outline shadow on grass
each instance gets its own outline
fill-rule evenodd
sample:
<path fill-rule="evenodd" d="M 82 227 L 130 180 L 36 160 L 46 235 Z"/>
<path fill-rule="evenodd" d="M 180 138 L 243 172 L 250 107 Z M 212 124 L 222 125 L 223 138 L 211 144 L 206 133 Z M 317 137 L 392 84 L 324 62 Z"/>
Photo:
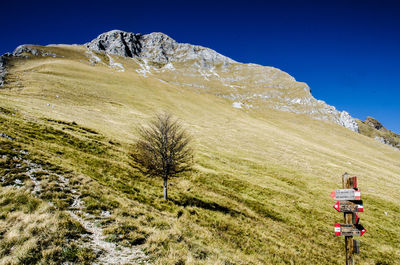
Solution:
<path fill-rule="evenodd" d="M 244 213 L 226 207 L 214 202 L 209 202 L 193 197 L 183 197 L 185 198 L 175 199 L 168 199 L 176 205 L 178 205 L 184 207 L 190 206 L 192 207 L 196 207 L 204 209 L 223 213 L 224 214 L 228 214 L 232 216 L 245 215 Z"/>

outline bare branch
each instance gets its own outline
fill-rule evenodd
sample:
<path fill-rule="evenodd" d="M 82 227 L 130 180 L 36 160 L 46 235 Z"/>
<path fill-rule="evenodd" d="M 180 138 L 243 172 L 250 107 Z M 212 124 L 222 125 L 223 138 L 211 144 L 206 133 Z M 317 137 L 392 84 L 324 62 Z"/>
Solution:
<path fill-rule="evenodd" d="M 137 128 L 139 139 L 133 146 L 131 155 L 132 161 L 132 166 L 139 169 L 145 174 L 152 176 L 156 176 L 163 177 L 166 185 L 166 181 L 169 177 L 173 177 L 183 172 L 190 170 L 193 162 L 193 150 L 191 147 L 192 139 L 180 122 L 168 113 L 165 112 L 158 115 L 145 126 L 140 126 Z M 166 198 L 166 192 L 164 197 Z"/>

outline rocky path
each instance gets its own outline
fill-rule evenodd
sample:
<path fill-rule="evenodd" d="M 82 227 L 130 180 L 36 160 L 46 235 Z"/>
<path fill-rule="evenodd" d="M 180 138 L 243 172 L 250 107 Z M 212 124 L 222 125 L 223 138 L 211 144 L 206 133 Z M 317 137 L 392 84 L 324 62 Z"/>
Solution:
<path fill-rule="evenodd" d="M 95 216 L 82 211 L 84 203 L 80 198 L 79 192 L 78 194 L 76 190 L 71 189 L 73 199 L 74 199 L 72 204 L 68 211 L 72 218 L 79 222 L 90 234 L 85 235 L 86 239 L 83 246 L 92 249 L 97 254 L 99 254 L 99 259 L 93 264 L 113 264 L 117 265 L 130 264 L 148 264 L 146 255 L 138 248 L 133 247 L 131 248 L 126 247 L 110 242 L 106 241 L 103 231 L 100 224 L 101 219 Z M 68 187 L 69 181 L 61 176 L 59 176 L 60 184 L 65 187 Z"/>
<path fill-rule="evenodd" d="M 84 243 L 84 246 L 93 249 L 96 253 L 101 253 L 98 259 L 94 264 L 113 264 L 117 265 L 130 264 L 148 264 L 146 255 L 138 248 L 130 248 L 122 246 L 117 245 L 117 244 L 105 241 L 101 228 L 95 218 L 88 214 L 84 214 L 84 217 L 78 216 L 75 212 L 71 211 L 69 212 L 71 217 L 81 223 L 84 228 L 92 234 L 87 236 L 88 241 Z"/>
<path fill-rule="evenodd" d="M 56 177 L 59 188 L 71 194 L 73 201 L 67 210 L 71 217 L 80 223 L 89 233 L 84 235 L 77 242 L 80 246 L 92 249 L 99 258 L 92 264 L 111 265 L 144 264 L 148 264 L 148 258 L 139 247 L 126 247 L 110 242 L 106 241 L 106 237 L 103 234 L 103 229 L 100 223 L 102 219 L 110 215 L 109 211 L 101 214 L 104 216 L 97 216 L 84 212 L 84 203 L 81 199 L 81 194 L 70 185 L 69 179 L 59 174 L 52 173 L 45 169 L 40 165 L 33 162 L 28 159 L 23 159 L 19 156 L 21 163 L 16 165 L 21 168 L 23 163 L 26 169 L 25 175 L 30 178 L 33 184 L 32 191 L 34 195 L 39 196 L 42 191 L 41 180 L 38 179 L 36 174 L 44 172 L 47 176 Z M 17 178 L 13 186 L 17 187 L 21 187 L 25 184 Z M 23 151 L 20 152 L 23 155 L 28 154 Z M 0 181 L 4 182 L 4 178 Z"/>

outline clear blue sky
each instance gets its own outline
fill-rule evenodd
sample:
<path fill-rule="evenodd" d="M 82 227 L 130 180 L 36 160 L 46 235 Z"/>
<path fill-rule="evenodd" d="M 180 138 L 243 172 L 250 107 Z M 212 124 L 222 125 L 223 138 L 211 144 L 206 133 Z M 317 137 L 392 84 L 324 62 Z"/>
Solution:
<path fill-rule="evenodd" d="M 17 1 L 5 0 L 1 4 L 0 26 L 0 53 L 11 52 L 19 44 L 85 43 L 105 31 L 117 29 L 138 33 L 163 32 L 178 41 L 206 46 L 240 62 L 250 62 L 279 68 L 287 72 L 300 81 L 308 83 L 315 97 L 335 106 L 340 110 L 347 110 L 352 116 L 363 120 L 368 116 L 372 116 L 380 121 L 388 128 L 400 133 L 400 1 L 373 0 L 328 0 L 310 1 L 306 0 L 244 1 L 176 1 L 172 0 L 156 1 L 100 1 Z"/>

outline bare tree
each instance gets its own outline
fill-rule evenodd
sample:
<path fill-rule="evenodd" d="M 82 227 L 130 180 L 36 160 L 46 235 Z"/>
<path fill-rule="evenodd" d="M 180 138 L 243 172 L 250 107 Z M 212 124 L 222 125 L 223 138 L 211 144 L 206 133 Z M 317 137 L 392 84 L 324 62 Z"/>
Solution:
<path fill-rule="evenodd" d="M 138 126 L 139 140 L 133 145 L 133 151 L 131 154 L 132 164 L 146 175 L 163 177 L 164 181 L 164 199 L 167 200 L 167 184 L 168 178 L 176 176 L 183 172 L 190 170 L 193 162 L 193 150 L 191 146 L 192 140 L 187 131 L 177 119 L 173 118 L 171 114 L 167 113 L 163 113 L 158 115 L 145 126 Z"/>

